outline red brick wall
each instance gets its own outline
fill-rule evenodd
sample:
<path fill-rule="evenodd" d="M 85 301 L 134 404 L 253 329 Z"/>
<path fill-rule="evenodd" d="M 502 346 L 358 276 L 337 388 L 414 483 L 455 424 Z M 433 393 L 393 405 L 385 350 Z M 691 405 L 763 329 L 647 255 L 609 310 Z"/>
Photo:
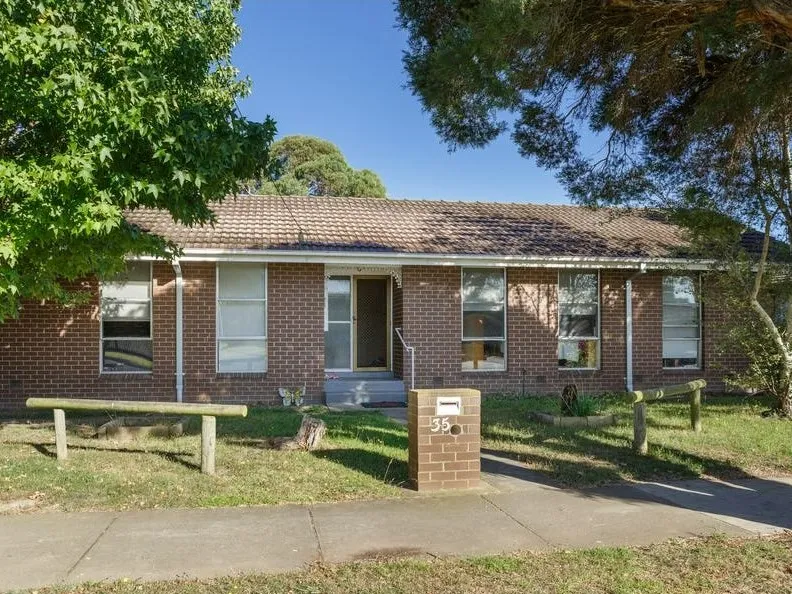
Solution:
<path fill-rule="evenodd" d="M 565 384 L 575 382 L 583 393 L 624 389 L 625 379 L 624 281 L 628 272 L 602 271 L 600 278 L 601 300 L 601 369 L 594 371 L 557 370 L 557 270 L 516 268 L 507 270 L 508 298 L 507 321 L 507 370 L 503 372 L 461 372 L 461 337 L 460 268 L 404 266 L 402 289 L 394 288 L 394 325 L 403 328 L 407 343 L 416 346 L 416 387 L 467 386 L 487 392 L 510 392 L 557 393 Z M 26 303 L 19 319 L 0 324 L 0 408 L 20 408 L 27 396 L 61 396 L 175 400 L 175 276 L 169 264 L 157 263 L 153 267 L 153 300 L 154 368 L 153 374 L 99 374 L 100 332 L 96 283 L 83 284 L 95 294 L 88 304 L 70 309 L 48 304 Z M 215 335 L 215 263 L 184 263 L 184 323 L 185 401 L 277 402 L 277 387 L 307 385 L 309 402 L 321 402 L 324 376 L 324 266 L 303 264 L 272 264 L 268 265 L 269 367 L 267 374 L 216 374 Z M 704 370 L 662 370 L 662 330 L 661 273 L 650 273 L 634 278 L 634 378 L 637 389 L 704 376 L 715 390 L 723 389 L 721 378 L 725 372 L 743 365 L 739 357 L 719 357 L 715 347 L 725 313 L 704 304 Z M 410 368 L 399 342 L 394 342 L 394 371 L 409 381 Z"/>
<path fill-rule="evenodd" d="M 623 390 L 625 385 L 625 280 L 632 272 L 602 271 L 600 277 L 601 321 L 601 365 L 599 370 L 559 370 L 557 359 L 557 293 L 558 269 L 509 268 L 507 272 L 508 298 L 507 321 L 507 370 L 503 372 L 462 372 L 461 367 L 460 342 L 461 338 L 460 267 L 403 267 L 403 306 L 404 326 L 407 342 L 416 346 L 416 383 L 419 388 L 464 386 L 479 389 L 484 393 L 505 392 L 520 392 L 524 385 L 526 394 L 557 393 L 568 383 L 576 383 L 581 392 L 592 393 Z M 636 388 L 683 381 L 697 377 L 705 377 L 714 391 L 723 389 L 722 377 L 725 371 L 742 364 L 738 356 L 724 361 L 716 355 L 714 345 L 720 333 L 719 324 L 723 314 L 704 306 L 704 370 L 662 370 L 662 299 L 660 290 L 662 273 L 640 275 L 633 281 L 634 301 L 634 376 Z"/>
<path fill-rule="evenodd" d="M 98 398 L 120 398 L 144 400 L 161 400 L 173 398 L 174 390 L 175 307 L 174 274 L 169 264 L 155 263 L 152 270 L 153 282 L 152 324 L 153 340 L 153 374 L 100 374 L 100 336 L 98 284 L 94 281 L 87 281 L 78 285 L 93 295 L 88 303 L 77 307 L 64 307 L 48 303 L 24 303 L 20 318 L 0 324 L 0 408 L 23 408 L 25 398 L 32 396 L 64 396 Z"/>
<path fill-rule="evenodd" d="M 307 399 L 311 402 L 321 403 L 324 379 L 324 267 L 320 265 L 292 264 L 268 264 L 268 370 L 266 374 L 250 373 L 237 374 L 216 372 L 215 323 L 216 276 L 214 263 L 185 263 L 183 267 L 185 280 L 184 333 L 185 401 L 220 401 L 277 403 L 277 387 L 308 386 Z"/>
<path fill-rule="evenodd" d="M 153 266 L 153 374 L 100 374 L 100 335 L 98 286 L 95 281 L 82 284 L 94 294 L 88 304 L 79 307 L 68 308 L 52 304 L 25 303 L 20 318 L 0 324 L 0 408 L 21 408 L 28 396 L 60 396 L 164 400 L 175 400 L 175 275 L 170 265 L 156 262 Z M 322 398 L 324 357 L 324 274 L 322 265 L 272 264 L 268 265 L 269 367 L 267 374 L 215 374 L 215 265 L 211 263 L 184 263 L 184 327 L 185 401 L 277 402 L 277 387 L 307 385 L 309 402 L 320 402 Z"/>
<path fill-rule="evenodd" d="M 634 355 L 634 383 L 637 389 L 655 386 L 659 383 L 681 383 L 703 376 L 708 382 L 708 389 L 721 390 L 725 388 L 721 378 L 730 371 L 743 368 L 745 364 L 745 358 L 736 353 L 726 355 L 719 353 L 716 346 L 723 333 L 723 324 L 728 313 L 714 307 L 704 299 L 702 311 L 703 333 L 702 355 L 704 364 L 704 370 L 662 369 L 662 273 L 649 273 L 637 276 L 633 281 Z"/>
<path fill-rule="evenodd" d="M 393 333 L 392 360 L 393 371 L 395 377 L 405 379 L 405 370 L 409 377 L 409 363 L 405 364 L 405 360 L 406 354 L 402 343 L 394 331 Z M 392 308 L 393 328 L 403 328 L 404 321 L 403 316 L 403 289 L 397 286 L 395 280 L 392 280 Z"/>

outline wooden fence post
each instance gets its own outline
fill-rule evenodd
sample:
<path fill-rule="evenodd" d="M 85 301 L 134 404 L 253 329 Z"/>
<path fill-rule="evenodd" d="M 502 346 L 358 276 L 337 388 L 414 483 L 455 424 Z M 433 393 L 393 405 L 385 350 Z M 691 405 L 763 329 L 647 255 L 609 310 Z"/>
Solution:
<path fill-rule="evenodd" d="M 643 401 L 634 403 L 634 431 L 633 450 L 637 453 L 643 455 L 648 452 L 646 414 L 647 404 Z"/>
<path fill-rule="evenodd" d="M 65 409 L 53 409 L 54 415 L 54 422 L 56 443 L 57 461 L 65 461 L 67 458 L 67 443 L 66 434 L 65 413 Z"/>
<path fill-rule="evenodd" d="M 699 432 L 702 430 L 701 419 L 701 389 L 697 388 L 691 392 L 690 401 L 690 409 L 691 427 L 695 432 Z"/>
<path fill-rule="evenodd" d="M 205 474 L 211 475 L 215 474 L 215 456 L 216 434 L 216 417 L 204 415 L 202 417 L 201 444 L 201 472 Z"/>

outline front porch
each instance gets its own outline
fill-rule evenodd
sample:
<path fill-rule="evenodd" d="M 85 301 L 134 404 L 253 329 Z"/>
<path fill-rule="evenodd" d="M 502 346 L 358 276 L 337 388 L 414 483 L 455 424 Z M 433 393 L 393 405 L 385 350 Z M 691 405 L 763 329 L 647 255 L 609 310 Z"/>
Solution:
<path fill-rule="evenodd" d="M 349 405 L 358 405 L 372 403 L 406 402 L 406 391 L 404 381 L 395 377 L 391 371 L 374 372 L 345 372 L 327 373 L 324 390 L 325 401 L 328 406 Z"/>
<path fill-rule="evenodd" d="M 398 377 L 394 341 L 394 293 L 400 290 L 400 270 L 396 268 L 389 269 L 365 267 L 346 268 L 327 267 L 325 271 L 325 379 L 324 389 L 325 403 L 330 406 L 393 402 L 407 402 L 404 382 Z"/>

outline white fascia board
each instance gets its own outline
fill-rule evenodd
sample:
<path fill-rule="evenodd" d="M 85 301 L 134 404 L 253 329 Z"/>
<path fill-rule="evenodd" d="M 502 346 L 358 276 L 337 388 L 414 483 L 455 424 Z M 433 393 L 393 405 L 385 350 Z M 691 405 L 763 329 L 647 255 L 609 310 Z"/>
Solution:
<path fill-rule="evenodd" d="M 709 270 L 715 262 L 711 260 L 692 260 L 672 258 L 618 258 L 571 256 L 540 257 L 534 256 L 432 254 L 365 252 L 258 250 L 210 249 L 186 248 L 180 258 L 181 262 L 200 261 L 213 261 L 313 263 L 348 266 L 355 265 L 400 266 L 404 265 L 431 266 L 511 267 L 578 268 L 633 269 L 644 267 L 651 270 L 683 269 L 688 270 Z"/>

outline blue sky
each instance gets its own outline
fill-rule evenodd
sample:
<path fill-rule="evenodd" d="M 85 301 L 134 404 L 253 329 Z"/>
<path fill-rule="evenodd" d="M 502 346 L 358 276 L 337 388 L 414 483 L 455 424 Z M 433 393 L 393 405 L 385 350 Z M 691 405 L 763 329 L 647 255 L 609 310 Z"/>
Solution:
<path fill-rule="evenodd" d="M 551 172 L 544 171 L 520 156 L 507 135 L 484 149 L 465 149 L 450 153 L 438 137 L 416 98 L 404 88 L 406 77 L 400 60 L 406 45 L 406 34 L 397 28 L 393 4 L 387 0 L 245 0 L 239 18 L 243 36 L 234 54 L 234 64 L 253 81 L 252 94 L 239 105 L 245 116 L 261 121 L 268 113 L 278 122 L 279 135 L 308 134 L 328 139 L 338 145 L 354 168 L 371 168 L 381 176 L 391 197 L 550 203 L 569 202 Z"/>

